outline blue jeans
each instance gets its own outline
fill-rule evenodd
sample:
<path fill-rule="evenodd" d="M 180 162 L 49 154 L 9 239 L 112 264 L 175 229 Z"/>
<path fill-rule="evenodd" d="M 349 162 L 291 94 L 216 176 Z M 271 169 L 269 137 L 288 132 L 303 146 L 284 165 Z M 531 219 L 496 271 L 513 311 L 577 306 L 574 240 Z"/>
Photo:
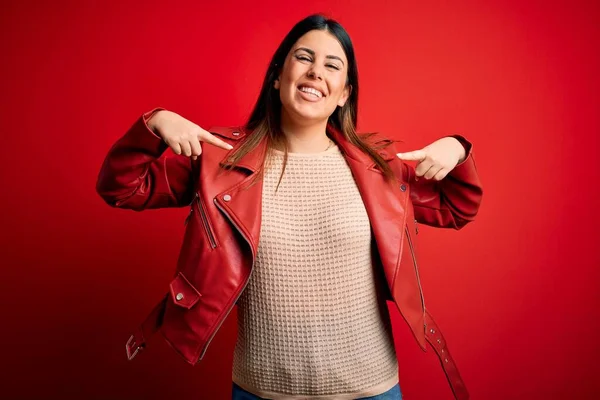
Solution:
<path fill-rule="evenodd" d="M 365 397 L 355 400 L 402 400 L 401 390 L 399 384 L 397 384 L 389 390 L 381 394 L 369 397 Z M 232 400 L 265 400 L 259 397 L 258 397 L 253 394 L 246 391 L 239 386 L 233 382 L 232 395 Z"/>

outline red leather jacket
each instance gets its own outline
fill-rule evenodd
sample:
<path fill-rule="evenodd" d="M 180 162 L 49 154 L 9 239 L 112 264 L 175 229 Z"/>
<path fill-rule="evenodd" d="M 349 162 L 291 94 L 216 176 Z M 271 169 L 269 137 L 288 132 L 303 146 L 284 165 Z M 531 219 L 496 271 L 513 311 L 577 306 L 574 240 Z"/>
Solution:
<path fill-rule="evenodd" d="M 196 364 L 202 359 L 210 343 L 247 284 L 257 252 L 261 219 L 261 182 L 247 187 L 259 169 L 266 146 L 266 141 L 243 157 L 235 170 L 223 172 L 218 164 L 225 161 L 228 151 L 211 145 L 203 145 L 203 154 L 195 161 L 183 156 L 161 157 L 168 146 L 147 127 L 146 121 L 157 109 L 143 115 L 111 148 L 100 170 L 96 190 L 110 206 L 140 210 L 154 208 L 191 206 L 175 274 L 168 292 L 125 345 L 130 360 L 145 346 L 148 336 L 159 330 L 171 346 L 190 364 Z M 414 246 L 418 222 L 433 226 L 459 229 L 476 216 L 482 196 L 482 190 L 471 151 L 471 144 L 461 137 L 456 136 L 466 148 L 467 157 L 442 181 L 414 180 L 414 170 L 395 156 L 396 150 L 393 144 L 379 152 L 394 171 L 398 181 L 393 184 L 386 182 L 382 173 L 369 157 L 345 139 L 341 133 L 331 129 L 330 134 L 342 151 L 355 179 L 368 214 L 377 250 L 373 261 L 376 268 L 382 268 L 389 290 L 386 297 L 395 304 L 424 351 L 428 341 L 437 353 L 456 398 L 467 399 L 468 395 L 441 333 L 425 307 Z M 208 130 L 235 147 L 246 134 L 242 128 L 215 128 Z"/>

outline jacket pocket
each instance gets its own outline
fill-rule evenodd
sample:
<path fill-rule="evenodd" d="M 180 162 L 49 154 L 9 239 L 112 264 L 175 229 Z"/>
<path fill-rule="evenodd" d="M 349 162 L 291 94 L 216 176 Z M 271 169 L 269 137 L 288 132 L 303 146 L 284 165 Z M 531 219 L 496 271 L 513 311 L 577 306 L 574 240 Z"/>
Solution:
<path fill-rule="evenodd" d="M 201 223 L 203 230 L 208 240 L 211 249 L 215 249 L 218 245 L 217 241 L 205 208 L 201 199 L 197 191 L 193 200 L 190 206 L 190 210 L 184 221 L 184 226 L 188 226 L 187 225 L 195 212 L 197 214 L 199 222 Z"/>
<path fill-rule="evenodd" d="M 198 192 L 196 192 L 195 203 L 197 207 L 198 214 L 200 218 L 206 234 L 210 245 L 212 249 L 216 248 L 217 244 L 215 236 L 209 220 L 208 216 Z"/>
<path fill-rule="evenodd" d="M 173 303 L 178 306 L 187 309 L 192 308 L 198 301 L 202 295 L 200 293 L 180 271 L 170 284 L 170 293 Z"/>

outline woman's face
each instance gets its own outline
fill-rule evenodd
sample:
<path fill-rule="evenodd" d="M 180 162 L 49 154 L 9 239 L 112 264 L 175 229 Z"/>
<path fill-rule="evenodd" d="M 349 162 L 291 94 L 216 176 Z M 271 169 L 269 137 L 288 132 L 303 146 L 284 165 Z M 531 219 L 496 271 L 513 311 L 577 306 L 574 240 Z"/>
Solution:
<path fill-rule="evenodd" d="M 282 120 L 290 120 L 297 124 L 306 125 L 326 121 L 335 110 L 337 106 L 343 106 L 348 98 L 351 88 L 346 86 L 348 63 L 343 49 L 337 39 L 327 31 L 319 30 L 312 30 L 299 38 L 286 57 L 284 64 L 279 76 L 274 85 L 279 91 L 282 104 Z"/>

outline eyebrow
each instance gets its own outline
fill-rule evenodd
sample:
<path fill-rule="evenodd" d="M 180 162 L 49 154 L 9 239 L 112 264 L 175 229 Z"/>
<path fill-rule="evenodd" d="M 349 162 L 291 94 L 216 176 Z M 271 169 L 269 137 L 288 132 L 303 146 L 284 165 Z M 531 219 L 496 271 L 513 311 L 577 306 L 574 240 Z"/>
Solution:
<path fill-rule="evenodd" d="M 304 47 L 299 47 L 293 52 L 296 52 L 300 50 L 304 51 L 308 53 L 312 56 L 314 57 L 315 56 L 315 52 L 312 50 L 308 48 Z M 344 64 L 343 60 L 339 57 L 334 55 L 327 55 L 326 58 L 328 59 L 332 59 L 339 60 L 344 66 Z"/>

